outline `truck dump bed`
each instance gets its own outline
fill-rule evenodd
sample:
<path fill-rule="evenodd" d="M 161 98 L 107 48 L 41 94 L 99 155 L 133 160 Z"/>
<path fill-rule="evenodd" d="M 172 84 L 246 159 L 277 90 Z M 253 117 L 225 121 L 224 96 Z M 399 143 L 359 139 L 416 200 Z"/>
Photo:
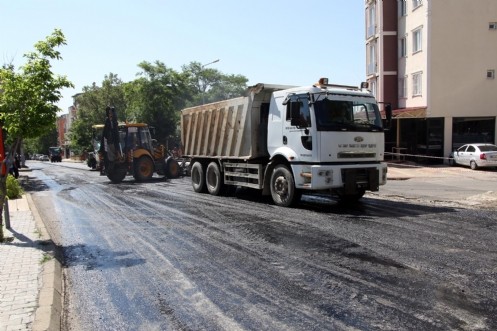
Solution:
<path fill-rule="evenodd" d="M 267 156 L 267 121 L 270 101 L 273 91 L 289 88 L 290 86 L 258 84 L 248 89 L 248 96 L 213 103 L 184 109 L 181 113 L 181 135 L 184 155 L 188 157 L 203 157 L 229 159 L 245 159 L 245 160 Z"/>

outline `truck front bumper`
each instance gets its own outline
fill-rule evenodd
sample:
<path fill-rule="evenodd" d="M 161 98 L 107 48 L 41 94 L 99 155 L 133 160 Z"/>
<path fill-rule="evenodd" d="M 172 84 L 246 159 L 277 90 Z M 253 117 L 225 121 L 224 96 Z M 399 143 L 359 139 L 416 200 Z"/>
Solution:
<path fill-rule="evenodd" d="M 369 191 L 378 191 L 380 185 L 386 184 L 387 178 L 387 164 L 383 163 L 348 165 L 314 165 L 310 166 L 302 165 L 292 165 L 295 176 L 295 183 L 297 188 L 309 190 L 321 190 L 342 188 L 346 191 L 353 191 L 359 188 Z"/>

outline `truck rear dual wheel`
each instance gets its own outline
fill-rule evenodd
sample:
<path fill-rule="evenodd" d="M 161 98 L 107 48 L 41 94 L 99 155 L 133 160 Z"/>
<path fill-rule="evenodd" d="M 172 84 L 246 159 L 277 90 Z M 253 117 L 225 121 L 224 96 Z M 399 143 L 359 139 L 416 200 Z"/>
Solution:
<path fill-rule="evenodd" d="M 218 162 L 212 162 L 207 166 L 206 173 L 206 184 L 208 192 L 212 195 L 216 195 L 217 196 L 223 194 L 224 183 L 222 175 L 220 169 Z"/>
<path fill-rule="evenodd" d="M 283 165 L 279 165 L 275 167 L 272 173 L 270 181 L 270 189 L 272 198 L 275 204 L 279 206 L 288 207 L 293 205 L 299 202 L 301 197 L 301 191 L 296 189 L 293 175 L 291 171 L 287 166 Z"/>
<path fill-rule="evenodd" d="M 208 192 L 212 195 L 221 195 L 224 191 L 224 184 L 221 171 L 218 162 L 210 162 L 205 170 L 200 162 L 195 162 L 191 169 L 191 174 L 192 186 L 195 192 L 199 193 L 203 193 Z"/>
<path fill-rule="evenodd" d="M 192 186 L 195 192 L 199 193 L 203 193 L 206 192 L 206 185 L 205 180 L 204 169 L 201 163 L 199 162 L 194 162 L 191 168 L 191 176 Z"/>

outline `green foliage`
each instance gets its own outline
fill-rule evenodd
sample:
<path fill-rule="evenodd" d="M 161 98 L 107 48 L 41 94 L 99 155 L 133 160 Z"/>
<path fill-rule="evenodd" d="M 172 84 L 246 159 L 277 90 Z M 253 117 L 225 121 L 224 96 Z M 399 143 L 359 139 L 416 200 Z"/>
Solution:
<path fill-rule="evenodd" d="M 0 96 L 0 121 L 4 123 L 4 128 L 10 137 L 16 139 L 36 137 L 42 135 L 48 130 L 55 128 L 56 116 L 58 109 L 56 104 L 61 98 L 60 89 L 74 86 L 66 77 L 55 75 L 51 70 L 50 60 L 61 60 L 60 52 L 54 48 L 65 44 L 65 38 L 61 31 L 57 29 L 43 41 L 35 43 L 35 51 L 25 55 L 28 61 L 24 64 L 17 73 L 13 65 L 4 65 L 0 71 L 0 88 L 2 92 Z"/>
<path fill-rule="evenodd" d="M 131 83 L 127 87 L 129 104 L 130 106 L 129 112 L 133 114 L 137 122 L 144 122 L 155 128 L 155 139 L 161 143 L 166 143 L 170 138 L 176 134 L 176 128 L 179 121 L 179 110 L 183 108 L 187 100 L 191 98 L 191 89 L 188 85 L 188 76 L 183 73 L 179 73 L 172 69 L 166 67 L 160 60 L 153 63 L 143 62 L 138 65 L 143 70 L 138 75 L 141 77 Z"/>
<path fill-rule="evenodd" d="M 61 99 L 61 89 L 74 86 L 65 76 L 55 75 L 51 69 L 51 60 L 61 60 L 61 54 L 56 48 L 67 43 L 61 30 L 56 29 L 43 41 L 39 41 L 34 45 L 35 51 L 24 55 L 28 62 L 17 71 L 12 64 L 5 64 L 0 69 L 0 122 L 7 134 L 7 142 L 12 146 L 10 153 L 16 152 L 22 139 L 38 137 L 55 128 L 56 118 L 59 108 L 55 105 Z M 1 177 L 0 182 L 0 203 L 2 206 L 7 194 L 6 182 L 9 178 Z M 3 239 L 2 224 L 2 218 L 0 214 L 0 240 Z"/>
<path fill-rule="evenodd" d="M 189 83 L 192 87 L 194 91 L 192 99 L 187 105 L 187 107 L 210 103 L 231 98 L 242 96 L 247 87 L 248 79 L 242 75 L 225 75 L 216 69 L 208 68 L 197 62 L 191 62 L 191 63 L 182 67 L 184 73 L 188 75 L 189 79 Z"/>
<path fill-rule="evenodd" d="M 76 97 L 75 103 L 78 110 L 78 115 L 72 124 L 69 135 L 71 146 L 71 150 L 76 153 L 76 151 L 91 150 L 91 145 L 92 125 L 97 124 L 103 124 L 105 121 L 105 108 L 109 105 L 113 105 L 118 111 L 118 119 L 121 121 L 127 120 L 126 107 L 126 102 L 124 93 L 123 82 L 116 74 L 111 73 L 105 76 L 101 87 L 94 83 L 90 86 L 85 86 L 82 93 Z"/>
<path fill-rule="evenodd" d="M 35 138 L 28 138 L 23 140 L 24 152 L 30 154 L 48 154 L 48 148 L 52 146 L 58 146 L 57 135 L 57 131 L 54 129 L 49 131 L 43 135 Z"/>
<path fill-rule="evenodd" d="M 75 104 L 78 110 L 78 117 L 72 124 L 70 134 L 71 150 L 91 150 L 91 143 L 92 125 L 105 123 L 105 108 L 110 105 L 116 108 L 119 121 L 138 122 L 146 123 L 155 128 L 154 138 L 160 143 L 165 144 L 172 141 L 179 141 L 177 129 L 179 122 L 180 110 L 186 107 L 241 96 L 246 89 L 247 78 L 240 75 L 225 75 L 214 69 L 202 67 L 200 63 L 194 62 L 182 67 L 182 72 L 175 71 L 158 60 L 152 63 L 144 61 L 138 65 L 140 70 L 135 80 L 124 83 L 114 74 L 106 75 L 100 87 L 94 83 L 83 88 L 83 92 L 75 98 Z"/>
<path fill-rule="evenodd" d="M 24 192 L 18 181 L 15 177 L 10 174 L 7 177 L 6 183 L 7 189 L 7 197 L 10 199 L 16 199 L 21 197 Z"/>

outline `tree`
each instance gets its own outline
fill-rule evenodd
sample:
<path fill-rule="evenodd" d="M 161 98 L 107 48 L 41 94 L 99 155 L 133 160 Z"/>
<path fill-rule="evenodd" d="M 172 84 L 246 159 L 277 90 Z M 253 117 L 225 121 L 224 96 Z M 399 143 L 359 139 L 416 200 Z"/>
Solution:
<path fill-rule="evenodd" d="M 110 73 L 105 76 L 100 87 L 94 83 L 90 86 L 83 87 L 83 92 L 75 98 L 75 105 L 77 109 L 77 117 L 72 124 L 69 134 L 69 138 L 71 143 L 71 149 L 80 151 L 92 148 L 91 143 L 92 125 L 105 123 L 105 108 L 110 105 L 115 107 L 118 111 L 118 116 L 120 121 L 130 120 L 127 111 L 127 104 L 124 91 L 124 84 L 117 74 Z"/>
<path fill-rule="evenodd" d="M 57 146 L 58 134 L 56 128 L 53 129 L 46 132 L 45 134 L 35 138 L 27 138 L 23 139 L 24 152 L 30 154 L 36 154 L 41 152 L 44 154 L 46 154 L 50 146 Z"/>
<path fill-rule="evenodd" d="M 210 68 L 206 68 L 198 62 L 191 62 L 191 63 L 182 67 L 184 73 L 188 75 L 190 84 L 194 89 L 195 92 L 190 103 L 186 106 L 194 106 L 232 98 L 242 96 L 247 87 L 246 84 L 248 80 L 244 75 L 225 75 L 216 69 Z"/>
<path fill-rule="evenodd" d="M 62 60 L 61 54 L 56 48 L 66 44 L 66 40 L 61 30 L 56 29 L 43 41 L 39 41 L 34 45 L 35 51 L 23 55 L 28 60 L 17 72 L 12 64 L 3 65 L 0 71 L 0 122 L 6 132 L 8 141 L 11 143 L 10 156 L 16 151 L 22 139 L 37 137 L 55 128 L 56 118 L 59 109 L 56 104 L 61 99 L 61 92 L 63 88 L 73 87 L 72 83 L 64 76 L 55 75 L 52 71 L 51 60 Z M 2 218 L 2 212 L 6 196 L 6 176 L 0 176 L 0 241 L 3 241 Z"/>
<path fill-rule="evenodd" d="M 222 75 L 220 80 L 212 84 L 212 88 L 208 92 L 209 98 L 216 101 L 229 99 L 241 96 L 246 92 L 248 79 L 244 76 L 240 75 Z"/>
<path fill-rule="evenodd" d="M 91 148 L 91 125 L 96 124 L 102 124 L 105 119 L 105 108 L 110 105 L 116 107 L 119 121 L 138 122 L 143 122 L 155 128 L 154 138 L 160 143 L 166 144 L 172 140 L 179 143 L 179 135 L 177 131 L 180 115 L 180 110 L 186 107 L 241 96 L 246 89 L 247 78 L 240 75 L 225 75 L 214 69 L 204 68 L 197 61 L 182 67 L 182 72 L 177 72 L 158 60 L 152 63 L 144 61 L 137 65 L 140 69 L 135 80 L 123 83 L 115 74 L 106 75 L 101 87 L 94 84 L 83 88 L 83 93 L 76 97 L 75 104 L 78 110 L 76 119 L 72 125 L 70 135 L 72 149 L 80 149 Z"/>
<path fill-rule="evenodd" d="M 190 99 L 193 91 L 192 87 L 188 85 L 189 81 L 187 75 L 183 73 L 179 73 L 172 69 L 167 67 L 161 61 L 156 61 L 155 63 L 143 62 L 138 65 L 142 71 L 138 73 L 139 78 L 134 81 L 127 84 L 125 88 L 129 107 L 128 111 L 133 114 L 137 122 L 144 122 L 155 128 L 155 138 L 161 143 L 167 143 L 170 138 L 176 136 L 177 126 L 179 119 L 179 110 L 183 108 L 188 100 Z"/>

